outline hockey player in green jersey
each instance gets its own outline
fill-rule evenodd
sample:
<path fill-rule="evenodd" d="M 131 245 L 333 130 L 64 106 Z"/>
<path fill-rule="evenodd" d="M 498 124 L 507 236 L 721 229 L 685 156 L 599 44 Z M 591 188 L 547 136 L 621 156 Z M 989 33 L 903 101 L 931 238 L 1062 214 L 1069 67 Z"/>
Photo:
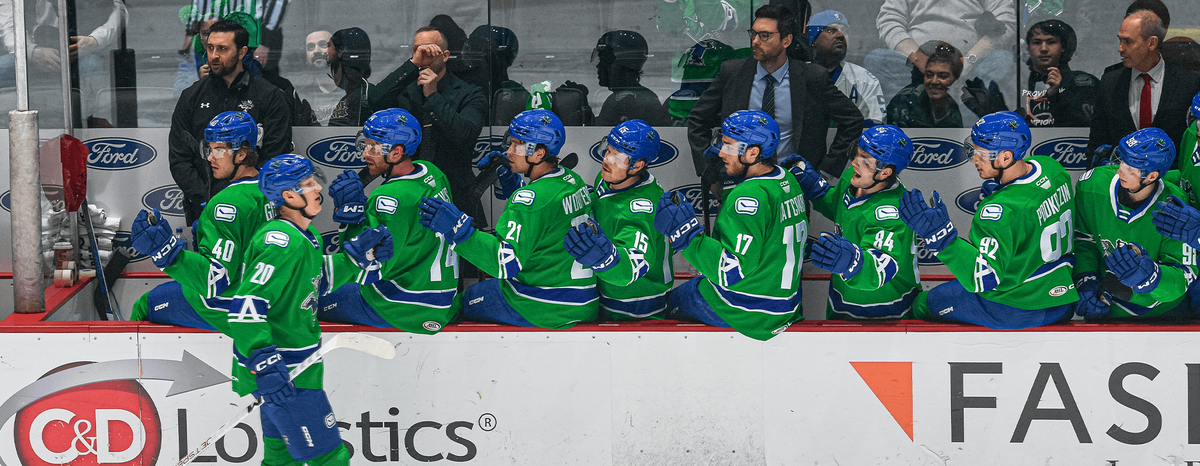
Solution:
<path fill-rule="evenodd" d="M 321 211 L 321 187 L 314 177 L 315 170 L 310 160 L 298 155 L 286 154 L 271 159 L 261 171 L 259 187 L 263 194 L 278 210 L 278 216 L 259 229 L 246 247 L 245 259 L 247 279 L 237 284 L 228 313 L 229 330 L 234 342 L 233 390 L 240 395 L 250 394 L 266 399 L 260 412 L 264 441 L 264 465 L 307 464 L 314 466 L 349 464 L 349 452 L 341 441 L 333 413 L 323 389 L 323 363 L 317 363 L 291 380 L 288 366 L 297 364 L 320 349 L 321 330 L 316 317 L 317 299 L 329 289 L 319 235 L 310 220 Z M 367 231 L 344 244 L 351 259 L 365 268 L 376 268 L 391 255 L 391 239 L 385 228 Z M 378 257 L 371 257 L 370 250 L 377 250 Z"/>
<path fill-rule="evenodd" d="M 565 140 L 565 128 L 556 115 L 547 110 L 528 110 L 515 117 L 509 125 L 507 154 L 513 172 L 524 175 L 529 184 L 513 192 L 497 222 L 496 235 L 476 232 L 471 225 L 472 218 L 440 198 L 423 198 L 419 220 L 422 225 L 443 236 L 460 256 L 496 278 L 480 282 L 464 290 L 462 314 L 464 320 L 495 322 L 530 327 L 534 326 L 555 329 L 568 328 L 580 322 L 596 320 L 598 312 L 596 280 L 592 269 L 575 261 L 563 246 L 563 238 L 572 227 L 585 222 L 591 215 L 591 195 L 583 179 L 572 170 L 559 166 L 557 156 Z"/>
<path fill-rule="evenodd" d="M 1196 193 L 1196 188 L 1200 186 L 1200 147 L 1197 143 L 1197 132 L 1200 127 L 1200 92 L 1194 96 L 1187 118 L 1188 124 L 1183 134 L 1178 153 L 1178 170 L 1171 170 L 1161 177 L 1166 181 L 1178 185 L 1187 195 L 1184 199 L 1193 207 L 1200 206 L 1200 193 Z"/>
<path fill-rule="evenodd" d="M 623 320 L 652 317 L 659 318 L 666 305 L 666 294 L 673 284 L 673 270 L 669 245 L 662 234 L 654 229 L 655 202 L 662 196 L 664 190 L 647 170 L 650 162 L 658 153 L 661 147 L 658 133 L 646 122 L 635 119 L 626 121 L 613 128 L 601 145 L 604 158 L 601 171 L 596 177 L 596 199 L 593 205 L 597 227 L 594 232 L 588 224 L 581 224 L 570 230 L 564 239 L 564 245 L 575 261 L 592 268 L 598 278 L 601 317 L 606 320 Z"/>
<path fill-rule="evenodd" d="M 1074 199 L 1069 175 L 1057 161 L 1045 156 L 1025 157 L 1031 141 L 1031 133 L 1023 118 L 1014 112 L 1003 111 L 986 115 L 974 125 L 965 145 L 981 178 L 992 180 L 984 183 L 984 197 L 972 221 L 969 239 L 960 239 L 936 190 L 932 195 L 934 207 L 927 205 L 920 191 L 912 190 L 901 196 L 900 217 L 950 271 L 956 279 L 921 293 L 914 302 L 914 316 L 923 319 L 977 324 L 996 329 L 1016 329 L 1034 327 L 1068 319 L 1071 314 L 1070 304 L 1079 299 L 1072 280 L 1072 242 Z"/>
<path fill-rule="evenodd" d="M 155 211 L 159 229 L 168 233 L 161 241 L 151 241 L 150 225 L 145 211 L 139 213 L 132 226 L 131 240 L 138 253 L 150 255 L 157 266 L 174 279 L 155 288 L 141 297 L 133 306 L 130 320 L 147 320 L 152 322 L 187 326 L 226 332 L 228 288 L 241 280 L 243 252 L 254 232 L 273 217 L 274 211 L 259 190 L 258 183 L 257 155 L 259 128 L 250 115 L 240 111 L 228 111 L 215 116 L 206 127 L 202 155 L 210 162 L 214 179 L 231 181 L 230 185 L 220 191 L 208 202 L 200 216 L 194 239 L 198 245 L 197 252 L 189 251 L 184 243 L 173 239 L 169 222 Z"/>
<path fill-rule="evenodd" d="M 900 128 L 890 125 L 878 125 L 863 131 L 859 139 L 857 155 L 834 189 L 829 191 L 822 176 L 798 154 L 781 161 L 784 165 L 793 160 L 799 160 L 791 170 L 815 209 L 837 224 L 840 235 L 823 232 L 813 245 L 811 257 L 817 267 L 834 272 L 830 279 L 827 319 L 851 320 L 856 319 L 909 318 L 913 301 L 921 290 L 914 234 L 899 218 L 899 197 L 907 191 L 896 176 L 908 166 L 914 152 L 912 141 Z"/>
<path fill-rule="evenodd" d="M 421 197 L 435 197 L 452 203 L 446 176 L 431 163 L 411 159 L 421 141 L 422 133 L 419 121 L 406 110 L 393 108 L 376 112 L 364 124 L 360 138 L 363 154 L 372 176 L 384 176 L 383 184 L 366 197 L 358 173 L 348 169 L 331 183 L 330 192 L 335 204 L 334 220 L 347 226 L 340 234 L 343 241 L 376 226 L 385 225 L 392 234 L 395 249 L 403 252 L 382 266 L 381 279 L 369 285 L 362 285 L 358 268 L 352 265 L 349 270 L 333 270 L 330 279 L 335 291 L 319 299 L 318 318 L 323 321 L 369 325 L 383 328 L 394 327 L 408 332 L 430 334 L 440 331 L 458 312 L 460 304 L 457 298 L 458 274 L 458 257 L 444 238 L 414 223 Z"/>
<path fill-rule="evenodd" d="M 674 250 L 679 252 L 703 274 L 675 288 L 668 296 L 668 317 L 697 321 L 724 328 L 732 328 L 752 338 L 766 340 L 784 331 L 793 321 L 802 319 L 800 277 L 808 228 L 805 197 L 799 184 L 791 173 L 775 165 L 773 159 L 779 140 L 779 126 L 767 113 L 757 110 L 744 110 L 732 113 L 722 124 L 720 156 L 726 172 L 737 184 L 725 193 L 725 206 L 717 216 L 713 237 L 701 235 L 704 227 L 698 222 L 693 204 L 679 202 L 683 197 L 677 192 L 665 193 L 659 201 L 654 227 L 669 239 Z"/>
<path fill-rule="evenodd" d="M 1082 174 L 1077 186 L 1075 237 L 1076 250 L 1075 283 L 1081 299 L 1076 306 L 1076 313 L 1087 318 L 1118 317 L 1150 317 L 1185 313 L 1189 304 L 1184 299 L 1188 287 L 1196 275 L 1196 251 L 1181 242 L 1158 234 L 1152 220 L 1158 202 L 1170 196 L 1183 197 L 1182 189 L 1159 178 L 1170 168 L 1175 157 L 1175 147 L 1163 129 L 1150 127 L 1135 132 L 1121 139 L 1115 150 L 1121 161 L 1120 166 L 1110 165 L 1098 167 Z M 1108 271 L 1120 281 L 1100 280 Z"/>

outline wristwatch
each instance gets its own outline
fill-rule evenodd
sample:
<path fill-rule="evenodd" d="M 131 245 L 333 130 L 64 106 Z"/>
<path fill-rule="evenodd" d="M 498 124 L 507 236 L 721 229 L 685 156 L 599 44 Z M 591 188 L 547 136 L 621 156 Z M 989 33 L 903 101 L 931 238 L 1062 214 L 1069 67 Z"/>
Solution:
<path fill-rule="evenodd" d="M 977 55 L 973 54 L 969 54 L 966 58 L 967 62 L 972 65 L 977 63 L 979 61 L 979 57 Z"/>

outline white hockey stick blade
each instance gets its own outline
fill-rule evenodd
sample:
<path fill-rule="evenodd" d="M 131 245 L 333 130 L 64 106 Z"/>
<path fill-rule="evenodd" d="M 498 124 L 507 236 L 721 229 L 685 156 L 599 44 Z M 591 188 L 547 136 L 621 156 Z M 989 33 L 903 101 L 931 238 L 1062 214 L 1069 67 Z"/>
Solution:
<path fill-rule="evenodd" d="M 321 348 L 290 370 L 290 379 L 294 380 L 302 373 L 310 367 L 321 360 L 323 356 L 335 349 L 346 348 L 384 359 L 392 359 L 395 355 L 395 348 L 386 340 L 369 335 L 356 333 L 339 333 L 322 343 Z M 203 442 L 185 456 L 180 459 L 176 466 L 182 466 L 191 462 L 199 455 L 250 415 L 255 409 L 263 403 L 264 399 L 260 397 L 252 403 L 239 411 L 232 419 L 219 428 Z"/>

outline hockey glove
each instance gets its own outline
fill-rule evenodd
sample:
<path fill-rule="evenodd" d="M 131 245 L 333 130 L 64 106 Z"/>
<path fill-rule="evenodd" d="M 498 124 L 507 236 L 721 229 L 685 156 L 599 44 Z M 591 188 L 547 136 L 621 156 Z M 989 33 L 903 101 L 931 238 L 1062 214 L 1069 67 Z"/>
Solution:
<path fill-rule="evenodd" d="M 699 223 L 695 207 L 689 202 L 683 202 L 681 193 L 669 191 L 663 194 L 658 205 L 658 211 L 655 216 L 654 223 L 655 229 L 668 238 L 674 251 L 679 251 L 688 247 L 693 239 L 704 231 L 704 226 Z"/>
<path fill-rule="evenodd" d="M 159 211 L 155 208 L 154 215 L 158 222 L 154 225 L 149 224 L 147 211 L 143 210 L 136 217 L 131 228 L 131 244 L 139 254 L 150 256 L 155 265 L 160 269 L 164 269 L 171 265 L 178 254 L 187 248 L 187 241 L 173 236 L 171 227 L 168 221 L 162 217 Z"/>
<path fill-rule="evenodd" d="M 257 398 L 262 397 L 269 403 L 277 404 L 292 400 L 295 395 L 295 389 L 290 379 L 290 374 L 286 364 L 278 351 L 276 345 L 271 345 L 254 351 L 248 360 L 247 368 L 256 376 L 257 390 L 251 393 Z"/>
<path fill-rule="evenodd" d="M 620 255 L 609 238 L 607 238 L 603 230 L 593 219 L 589 218 L 586 222 L 568 230 L 564 238 L 564 246 L 570 255 L 579 263 L 598 271 L 604 271 L 612 268 L 617 265 Z"/>
<path fill-rule="evenodd" d="M 1133 292 L 1140 294 L 1149 293 L 1157 287 L 1161 277 L 1159 266 L 1152 258 L 1148 256 L 1143 248 L 1135 243 L 1129 242 L 1122 245 L 1118 245 L 1105 259 L 1106 266 L 1123 284 L 1132 288 Z"/>
<path fill-rule="evenodd" d="M 814 265 L 822 269 L 841 275 L 843 280 L 848 280 L 854 277 L 862 269 L 863 261 L 863 250 L 843 237 L 827 232 L 823 232 L 814 244 L 811 257 Z"/>
<path fill-rule="evenodd" d="M 1086 273 L 1075 277 L 1076 288 L 1080 298 L 1078 302 L 1074 304 L 1075 308 L 1075 314 L 1087 319 L 1093 319 L 1107 316 L 1109 313 L 1111 300 L 1107 293 L 1103 292 L 1100 285 L 1100 281 L 1095 273 Z"/>
<path fill-rule="evenodd" d="M 982 78 L 977 78 L 965 80 L 961 96 L 963 104 L 980 117 L 999 111 L 1006 111 L 1007 108 L 1004 102 L 1004 97 L 1000 90 L 999 86 L 995 81 L 991 81 L 989 85 L 985 87 Z"/>
<path fill-rule="evenodd" d="M 1120 159 L 1114 156 L 1114 149 L 1112 145 L 1106 144 L 1099 146 L 1093 150 L 1091 162 L 1089 168 L 1108 165 L 1116 165 L 1120 163 Z"/>
<path fill-rule="evenodd" d="M 377 270 L 382 266 L 382 262 L 386 262 L 393 256 L 394 248 L 392 235 L 385 225 L 381 225 L 364 231 L 342 244 L 342 248 L 360 269 L 367 270 Z"/>
<path fill-rule="evenodd" d="M 472 225 L 473 218 L 462 212 L 453 204 L 438 198 L 423 197 L 419 206 L 420 224 L 433 232 L 442 234 L 453 246 L 466 241 L 475 231 Z"/>
<path fill-rule="evenodd" d="M 1165 237 L 1180 241 L 1195 249 L 1200 249 L 1200 211 L 1186 204 L 1177 197 L 1169 195 L 1167 200 L 1161 201 L 1157 204 L 1158 209 L 1152 213 L 1152 220 L 1158 232 Z"/>
<path fill-rule="evenodd" d="M 786 167 L 791 165 L 790 171 L 799 183 L 804 194 L 810 200 L 818 199 L 824 196 L 829 189 L 827 181 L 822 177 L 818 171 L 814 168 L 799 154 L 793 154 L 780 161 L 780 165 Z"/>
<path fill-rule="evenodd" d="M 330 185 L 329 190 L 334 203 L 335 210 L 333 214 L 333 221 L 344 224 L 359 224 L 365 220 L 365 205 L 367 201 L 363 184 L 358 174 L 351 169 L 347 169 L 340 173 Z"/>
<path fill-rule="evenodd" d="M 901 195 L 899 204 L 901 220 L 923 240 L 925 249 L 935 254 L 946 248 L 958 236 L 957 231 L 950 219 L 945 205 L 936 191 L 932 193 L 931 200 L 934 206 L 927 205 L 920 190 L 913 189 Z"/>
<path fill-rule="evenodd" d="M 497 179 L 494 185 L 493 193 L 497 200 L 506 200 L 518 189 L 522 188 L 522 181 L 520 176 L 510 170 L 505 162 L 506 156 L 504 153 L 497 151 L 492 151 L 485 155 L 477 162 L 476 167 L 482 170 L 493 164 L 500 164 L 496 168 Z"/>
<path fill-rule="evenodd" d="M 987 179 L 982 183 L 981 190 L 981 199 L 985 199 L 998 189 L 1000 188 L 1000 183 L 992 179 Z"/>

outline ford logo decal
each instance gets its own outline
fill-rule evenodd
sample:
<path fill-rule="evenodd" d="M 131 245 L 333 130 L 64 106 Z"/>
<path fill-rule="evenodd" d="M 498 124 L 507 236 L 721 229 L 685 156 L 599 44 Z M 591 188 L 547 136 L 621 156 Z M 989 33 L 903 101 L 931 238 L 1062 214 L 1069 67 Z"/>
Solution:
<path fill-rule="evenodd" d="M 648 162 L 647 168 L 652 168 L 664 165 L 670 163 L 678 157 L 679 153 L 678 149 L 672 144 L 666 141 L 660 141 L 660 147 L 658 153 L 652 158 Z M 599 163 L 603 163 L 604 155 L 606 154 L 601 153 L 601 149 L 604 145 L 602 140 L 593 144 L 589 151 L 592 159 Z"/>
<path fill-rule="evenodd" d="M 158 209 L 163 215 L 184 216 L 184 195 L 181 189 L 175 185 L 168 185 L 156 188 L 144 194 L 142 198 L 143 205 L 149 210 Z"/>
<path fill-rule="evenodd" d="M 314 162 L 334 168 L 361 168 L 366 166 L 365 160 L 356 148 L 355 136 L 337 136 L 319 140 L 311 144 L 307 150 L 308 157 Z"/>
<path fill-rule="evenodd" d="M 472 162 L 476 162 L 485 155 L 493 151 L 497 151 L 504 152 L 503 145 L 504 138 L 503 134 L 494 135 L 482 135 L 478 138 L 474 147 Z"/>
<path fill-rule="evenodd" d="M 58 185 L 42 185 L 43 191 L 55 209 L 61 210 L 65 208 L 64 191 L 62 186 Z M 0 207 L 5 211 L 11 212 L 11 191 L 6 191 L 0 195 Z"/>
<path fill-rule="evenodd" d="M 84 142 L 89 150 L 87 161 L 88 167 L 101 170 L 127 170 L 147 165 L 156 158 L 156 151 L 154 147 L 144 142 L 135 139 L 114 137 L 94 139 Z"/>
<path fill-rule="evenodd" d="M 913 138 L 914 152 L 912 159 L 907 168 L 911 170 L 942 170 L 958 166 L 967 162 L 970 158 L 960 142 L 942 138 L 927 137 L 923 138 Z"/>
<path fill-rule="evenodd" d="M 123 254 L 128 257 L 130 262 L 138 262 L 146 259 L 150 256 L 140 254 L 132 247 L 131 234 L 129 231 L 117 231 L 113 241 L 113 245 L 114 251 Z"/>
<path fill-rule="evenodd" d="M 702 206 L 703 200 L 702 196 L 703 192 L 699 184 L 691 184 L 674 188 L 673 191 L 679 191 L 694 207 L 699 215 L 703 215 L 703 210 Z M 715 197 L 710 195 L 709 200 L 710 216 L 715 218 L 720 210 L 720 205 L 719 200 Z"/>
<path fill-rule="evenodd" d="M 955 201 L 956 206 L 963 211 L 969 214 L 974 215 L 978 209 L 979 204 L 983 199 L 981 188 L 973 188 L 958 195 Z"/>
<path fill-rule="evenodd" d="M 1032 150 L 1032 155 L 1048 156 L 1059 162 L 1066 170 L 1085 170 L 1087 163 L 1087 146 L 1088 142 L 1087 138 L 1071 137 L 1048 140 L 1037 145 Z"/>
<path fill-rule="evenodd" d="M 923 245 L 919 245 L 917 251 L 918 264 L 922 266 L 938 266 L 943 264 L 937 259 L 935 254 L 925 249 Z"/>
<path fill-rule="evenodd" d="M 341 251 L 339 237 L 339 232 L 336 230 L 321 233 L 321 237 L 323 254 L 328 255 L 338 254 Z"/>

